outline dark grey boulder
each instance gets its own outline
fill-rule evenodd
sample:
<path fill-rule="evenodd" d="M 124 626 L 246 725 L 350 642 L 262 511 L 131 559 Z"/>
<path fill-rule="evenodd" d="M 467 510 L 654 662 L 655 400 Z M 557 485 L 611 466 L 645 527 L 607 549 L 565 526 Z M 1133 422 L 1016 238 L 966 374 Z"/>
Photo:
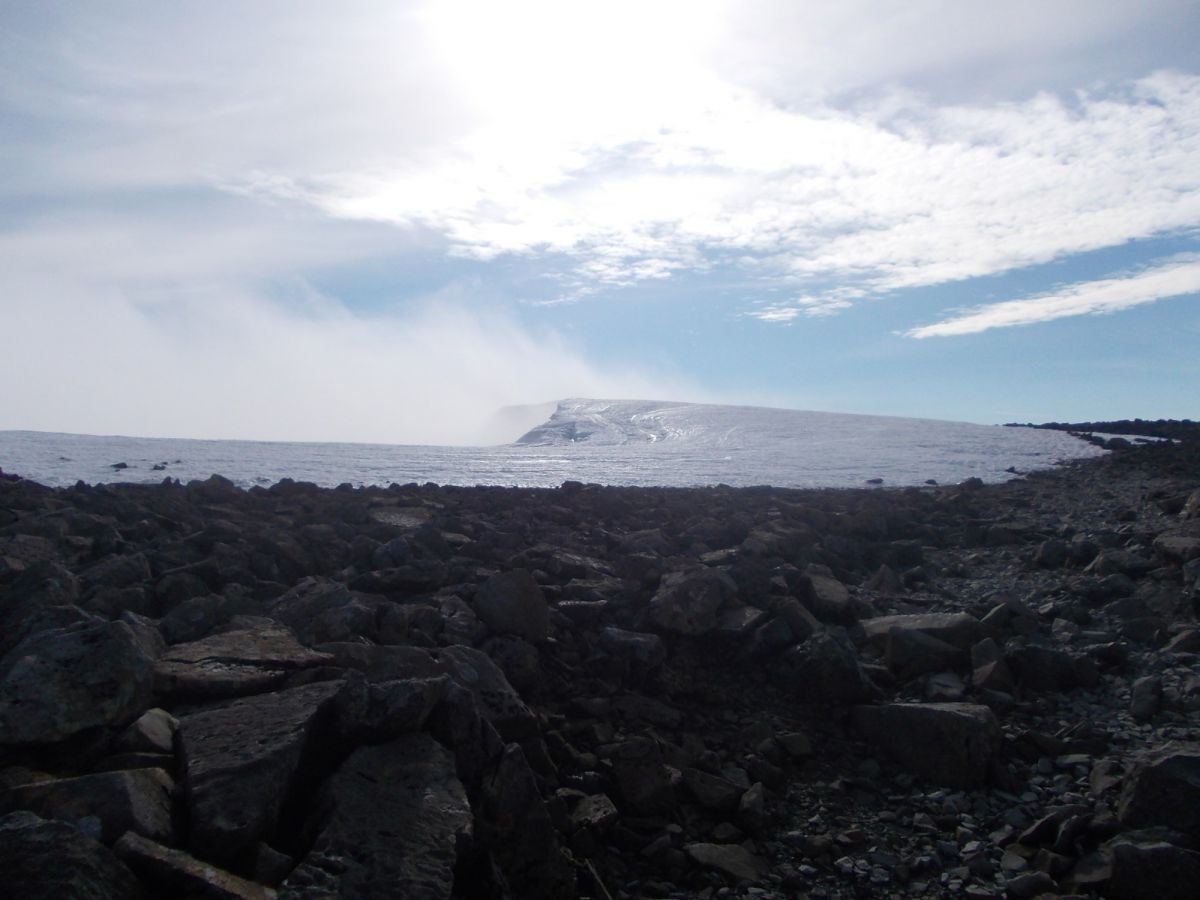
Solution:
<path fill-rule="evenodd" d="M 426 734 L 410 734 L 385 744 L 358 748 L 345 761 L 322 790 L 322 823 L 314 847 L 279 888 L 280 900 L 339 897 L 345 900 L 371 900 L 383 897 L 402 897 L 417 900 L 445 900 L 451 896 L 460 849 L 466 849 L 472 840 L 473 816 L 463 785 L 456 776 L 453 755 Z"/>
<path fill-rule="evenodd" d="M 6 896 L 14 898 L 70 898 L 74 900 L 140 900 L 142 892 L 138 881 L 126 866 L 107 848 L 72 825 L 56 821 L 47 821 L 30 812 L 21 811 L 0 818 L 0 887 Z"/>
<path fill-rule="evenodd" d="M 361 637 L 373 640 L 377 637 L 376 610 L 384 602 L 383 598 L 350 590 L 345 584 L 325 578 L 308 577 L 303 579 L 268 606 L 268 614 L 291 629 L 301 643 L 308 646 L 324 643 L 346 641 Z"/>
<path fill-rule="evenodd" d="M 933 783 L 955 788 L 971 788 L 981 786 L 987 781 L 990 763 L 1001 743 L 1001 728 L 989 707 L 965 703 L 894 704 L 879 706 L 860 706 L 854 709 L 853 720 L 856 730 L 910 772 Z"/>
<path fill-rule="evenodd" d="M 1161 825 L 1200 836 L 1200 745 L 1172 742 L 1148 752 L 1137 758 L 1125 779 L 1118 806 L 1118 814 L 1123 826 L 1134 828 Z"/>
<path fill-rule="evenodd" d="M 541 587 L 527 570 L 516 569 L 491 576 L 480 585 L 473 600 L 472 608 L 480 620 L 492 631 L 499 634 L 513 634 L 533 643 L 545 641 L 549 633 L 549 609 Z"/>
<path fill-rule="evenodd" d="M 1119 837 L 1108 843 L 1105 848 L 1111 859 L 1111 878 L 1102 896 L 1115 900 L 1192 900 L 1197 894 L 1197 889 L 1200 884 L 1200 853 L 1162 841 L 1140 840 L 1133 835 Z"/>
<path fill-rule="evenodd" d="M 174 781 L 166 771 L 158 768 L 141 768 L 136 770 L 107 772 L 22 785 L 0 792 L 0 811 L 29 810 L 43 817 L 73 823 L 81 823 L 104 843 L 110 844 L 128 830 L 153 839 L 168 842 L 174 837 L 173 806 Z"/>
<path fill-rule="evenodd" d="M 343 682 L 324 682 L 239 700 L 224 707 L 180 717 L 177 741 L 187 800 L 190 833 L 189 848 L 200 857 L 222 864 L 232 864 L 259 840 L 270 840 L 276 829 L 281 809 L 302 774 L 302 765 L 319 750 L 319 742 L 328 741 L 334 731 L 337 699 L 343 688 Z"/>
<path fill-rule="evenodd" d="M 59 741 L 96 726 L 124 726 L 152 704 L 154 659 L 148 655 L 136 631 L 121 621 L 78 625 L 32 634 L 0 660 L 0 744 L 35 744 Z"/>

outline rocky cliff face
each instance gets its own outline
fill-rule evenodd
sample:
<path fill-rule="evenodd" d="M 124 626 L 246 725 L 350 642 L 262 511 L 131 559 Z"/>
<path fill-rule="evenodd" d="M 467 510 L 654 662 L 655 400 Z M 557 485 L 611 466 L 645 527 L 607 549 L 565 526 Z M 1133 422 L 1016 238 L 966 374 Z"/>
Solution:
<path fill-rule="evenodd" d="M 1120 897 L 1190 897 L 1200 868 L 1200 629 L 1200 468 L 1189 446 L 1146 447 L 1001 485 L 853 491 L 604 488 L 569 482 L 554 490 L 420 486 L 325 490 L 291 481 L 243 492 L 218 477 L 185 485 L 49 488 L 0 476 L 0 883 L 6 896 L 169 897 L 357 897 L 1028 896 L 1057 891 Z"/>

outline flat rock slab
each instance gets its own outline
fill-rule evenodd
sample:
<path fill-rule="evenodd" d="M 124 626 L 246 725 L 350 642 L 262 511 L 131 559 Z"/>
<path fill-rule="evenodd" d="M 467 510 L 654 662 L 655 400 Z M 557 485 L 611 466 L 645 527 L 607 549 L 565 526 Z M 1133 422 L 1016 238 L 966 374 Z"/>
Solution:
<path fill-rule="evenodd" d="M 402 896 L 416 900 L 444 900 L 451 896 L 459 844 L 470 839 L 473 817 L 463 786 L 456 776 L 454 756 L 425 733 L 406 735 L 388 743 L 355 750 L 323 790 L 327 818 L 313 848 L 280 888 L 280 900 L 339 897 L 347 900 Z"/>
<path fill-rule="evenodd" d="M 200 857 L 224 864 L 232 863 L 258 840 L 269 840 L 275 831 L 281 809 L 293 787 L 309 746 L 326 731 L 332 733 L 336 702 L 344 687 L 343 681 L 316 683 L 276 693 L 237 700 L 222 708 L 180 717 L 177 738 L 190 818 L 190 849 Z"/>
<path fill-rule="evenodd" d="M 698 842 L 684 845 L 684 852 L 697 864 L 704 868 L 715 870 L 738 882 L 757 882 L 766 878 L 770 873 L 770 866 L 765 860 L 751 853 L 739 845 L 707 843 Z"/>
<path fill-rule="evenodd" d="M 923 613 L 890 615 L 862 620 L 859 624 L 866 639 L 882 648 L 893 631 L 918 633 L 931 637 L 962 650 L 969 650 L 972 645 L 986 636 L 986 628 L 981 621 L 966 613 Z"/>
<path fill-rule="evenodd" d="M 992 711 L 986 706 L 963 703 L 896 704 L 878 706 L 861 706 L 854 708 L 853 719 L 856 730 L 912 773 L 933 783 L 955 788 L 971 788 L 983 785 L 987 778 L 989 764 L 1001 741 L 1000 727 Z"/>
<path fill-rule="evenodd" d="M 0 744 L 38 744 L 59 741 L 90 728 L 126 724 L 151 705 L 154 661 L 133 629 L 124 622 L 103 622 L 42 631 L 23 640 L 0 661 Z"/>
<path fill-rule="evenodd" d="M 47 781 L 15 787 L 0 793 L 0 811 L 26 809 L 45 817 L 73 823 L 93 817 L 101 824 L 100 840 L 110 844 L 127 831 L 133 831 L 157 840 L 169 841 L 173 838 L 172 797 L 174 782 L 167 772 L 159 768 L 143 768 L 134 770 L 108 772 Z"/>
<path fill-rule="evenodd" d="M 142 893 L 137 880 L 127 867 L 107 848 L 69 824 L 45 820 L 30 812 L 11 813 L 0 820 L 0 884 L 5 896 L 15 898 L 71 898 L 75 900 L 140 900 Z"/>
<path fill-rule="evenodd" d="M 298 669 L 330 664 L 334 657 L 303 647 L 287 629 L 279 626 L 258 629 L 230 631 L 172 647 L 158 661 L 155 667 L 155 687 L 158 694 L 176 699 L 202 700 L 242 696 L 272 690 Z"/>
<path fill-rule="evenodd" d="M 275 900 L 276 891 L 239 877 L 195 858 L 183 851 L 170 848 L 131 832 L 121 837 L 113 848 L 118 857 L 148 885 L 154 887 L 162 896 L 201 897 L 207 900 Z"/>

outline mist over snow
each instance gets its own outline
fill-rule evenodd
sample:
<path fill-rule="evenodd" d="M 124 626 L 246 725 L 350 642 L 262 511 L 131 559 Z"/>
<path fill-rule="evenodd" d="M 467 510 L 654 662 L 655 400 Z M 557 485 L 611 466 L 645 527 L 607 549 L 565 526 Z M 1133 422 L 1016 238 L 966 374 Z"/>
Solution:
<path fill-rule="evenodd" d="M 569 386 L 574 393 L 645 394 L 653 391 L 651 378 L 607 373 L 587 363 L 579 351 L 551 333 L 534 333 L 501 314 L 437 304 L 402 314 L 357 317 L 329 299 L 313 297 L 299 309 L 246 293 L 240 286 L 206 285 L 172 296 L 170 303 L 138 302 L 116 291 L 68 285 L 47 293 L 42 284 L 28 286 L 28 303 L 17 304 L 4 319 L 9 341 L 0 366 L 6 395 L 0 428 L 107 434 L 294 441 L 343 441 L 414 444 L 489 444 L 509 441 L 530 425 L 495 420 L 498 408 L 531 398 L 551 396 Z"/>

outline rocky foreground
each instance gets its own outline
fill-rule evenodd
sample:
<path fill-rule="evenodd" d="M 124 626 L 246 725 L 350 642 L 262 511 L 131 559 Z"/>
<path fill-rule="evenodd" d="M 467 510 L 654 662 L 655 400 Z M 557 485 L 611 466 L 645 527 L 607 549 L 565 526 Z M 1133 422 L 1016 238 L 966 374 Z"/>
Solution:
<path fill-rule="evenodd" d="M 15 897 L 145 898 L 1002 897 L 1075 894 L 1125 898 L 1195 897 L 1200 875 L 1200 457 L 1195 444 L 1139 448 L 1000 485 L 849 491 L 606 488 L 569 483 L 553 490 L 419 486 L 325 490 L 291 481 L 243 492 L 225 480 L 56 490 L 0 475 L 0 895 Z"/>

